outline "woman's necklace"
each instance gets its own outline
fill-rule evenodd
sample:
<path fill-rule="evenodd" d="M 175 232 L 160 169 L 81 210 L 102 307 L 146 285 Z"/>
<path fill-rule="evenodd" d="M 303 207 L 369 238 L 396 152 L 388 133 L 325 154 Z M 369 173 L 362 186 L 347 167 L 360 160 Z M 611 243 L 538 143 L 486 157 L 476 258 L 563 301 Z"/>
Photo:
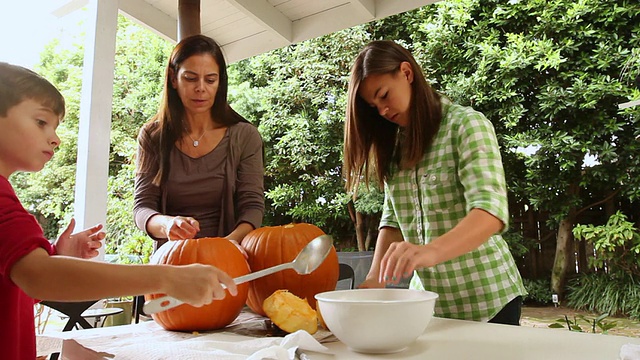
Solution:
<path fill-rule="evenodd" d="M 194 139 L 190 134 L 186 127 L 184 129 L 188 136 L 192 141 L 193 147 L 198 147 L 200 143 L 200 141 L 209 130 L 213 130 L 218 129 L 222 127 L 224 127 L 224 125 L 217 125 L 210 129 L 205 129 L 198 139 Z"/>
<path fill-rule="evenodd" d="M 194 139 L 187 131 L 187 134 L 189 137 L 193 142 L 193 146 L 196 147 L 199 145 L 199 141 L 203 138 L 206 133 L 206 129 L 198 139 Z"/>

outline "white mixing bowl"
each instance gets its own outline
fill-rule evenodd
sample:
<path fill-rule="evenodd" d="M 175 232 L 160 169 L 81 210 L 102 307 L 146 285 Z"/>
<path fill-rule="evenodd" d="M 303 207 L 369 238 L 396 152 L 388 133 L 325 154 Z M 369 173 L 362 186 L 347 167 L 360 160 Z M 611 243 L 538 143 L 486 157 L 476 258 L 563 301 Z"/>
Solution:
<path fill-rule="evenodd" d="M 354 351 L 366 353 L 390 353 L 402 351 L 423 334 L 433 315 L 435 303 L 438 296 L 435 292 L 404 289 L 356 289 L 350 290 L 328 291 L 315 295 L 322 318 L 330 331 L 341 341 Z"/>

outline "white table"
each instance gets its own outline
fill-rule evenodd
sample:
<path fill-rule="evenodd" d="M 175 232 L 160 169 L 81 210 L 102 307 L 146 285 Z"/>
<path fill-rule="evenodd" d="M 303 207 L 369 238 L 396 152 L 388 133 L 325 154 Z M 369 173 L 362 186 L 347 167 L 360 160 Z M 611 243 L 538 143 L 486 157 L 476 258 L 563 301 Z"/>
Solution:
<path fill-rule="evenodd" d="M 455 359 L 528 360 L 589 360 L 619 359 L 620 346 L 628 343 L 640 344 L 640 338 L 574 332 L 563 329 L 550 329 L 482 323 L 438 318 L 434 318 L 423 335 L 411 346 L 403 352 L 383 356 L 379 358 L 396 359 Z M 337 358 L 352 359 L 370 359 L 371 355 L 350 352 L 342 343 L 324 344 L 339 355 Z M 325 359 L 323 356 L 316 359 Z"/>
<path fill-rule="evenodd" d="M 86 319 L 90 318 L 94 319 L 93 326 L 95 328 L 104 326 L 104 322 L 108 316 L 116 315 L 122 313 L 124 310 L 121 308 L 114 307 L 116 308 L 101 308 L 89 309 L 84 311 L 81 316 Z"/>
<path fill-rule="evenodd" d="M 532 360 L 558 359 L 563 360 L 614 360 L 619 359 L 620 348 L 625 344 L 640 344 L 640 338 L 573 332 L 563 329 L 553 329 L 521 327 L 437 318 L 433 318 L 424 334 L 419 337 L 415 343 L 405 350 L 394 354 L 378 355 L 362 354 L 353 352 L 340 342 L 323 343 L 329 348 L 330 354 L 306 352 L 311 360 L 369 359 L 373 358 L 386 359 L 451 359 Z M 233 342 L 252 338 L 219 330 L 205 335 L 165 331 L 152 321 L 136 324 L 59 333 L 58 338 L 71 338 L 83 345 L 97 351 L 102 351 L 116 355 L 115 359 L 145 358 L 141 354 L 123 353 L 128 344 L 134 344 L 140 351 L 144 351 L 144 346 L 152 347 L 157 344 L 177 343 L 186 339 L 193 340 L 199 338 L 220 341 Z"/>

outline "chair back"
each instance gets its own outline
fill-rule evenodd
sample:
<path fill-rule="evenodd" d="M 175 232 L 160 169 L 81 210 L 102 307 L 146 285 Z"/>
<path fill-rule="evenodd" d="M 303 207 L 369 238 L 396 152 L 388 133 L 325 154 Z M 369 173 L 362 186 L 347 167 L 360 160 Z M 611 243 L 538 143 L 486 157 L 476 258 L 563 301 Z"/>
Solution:
<path fill-rule="evenodd" d="M 345 263 L 339 263 L 339 276 L 338 281 L 343 280 L 350 280 L 349 290 L 350 289 L 354 289 L 355 285 L 355 274 L 353 268 L 349 265 Z"/>

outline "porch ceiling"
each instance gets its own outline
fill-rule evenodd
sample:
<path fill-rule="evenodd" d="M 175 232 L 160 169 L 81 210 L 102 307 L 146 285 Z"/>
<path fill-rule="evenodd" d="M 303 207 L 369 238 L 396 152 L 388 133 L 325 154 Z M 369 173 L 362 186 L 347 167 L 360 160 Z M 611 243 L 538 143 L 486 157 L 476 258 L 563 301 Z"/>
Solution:
<path fill-rule="evenodd" d="M 215 39 L 222 47 L 228 62 L 233 62 L 291 44 L 324 35 L 374 20 L 407 11 L 436 2 L 437 0 L 201 0 L 201 23 L 202 33 Z M 169 40 L 176 42 L 178 35 L 178 0 L 119 0 L 119 7 L 121 12 Z M 60 16 L 85 5 L 88 0 L 64 0 L 55 13 Z"/>

